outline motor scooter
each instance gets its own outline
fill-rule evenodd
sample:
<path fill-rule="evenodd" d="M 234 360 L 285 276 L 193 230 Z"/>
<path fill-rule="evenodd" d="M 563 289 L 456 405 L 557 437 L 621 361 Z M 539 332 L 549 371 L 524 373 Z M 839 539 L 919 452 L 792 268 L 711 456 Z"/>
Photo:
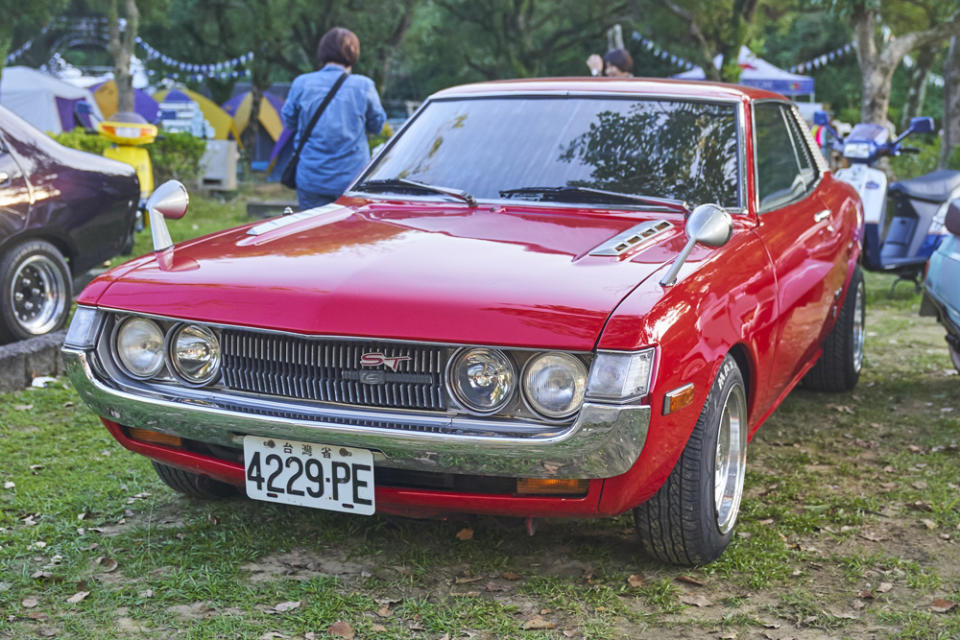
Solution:
<path fill-rule="evenodd" d="M 887 174 L 873 166 L 880 158 L 919 152 L 918 148 L 902 146 L 902 141 L 911 134 L 933 132 L 934 126 L 932 118 L 913 118 L 907 130 L 890 142 L 890 131 L 878 124 L 858 123 L 844 140 L 830 126 L 826 112 L 816 112 L 813 123 L 826 126 L 829 134 L 842 144 L 842 155 L 851 165 L 836 172 L 836 177 L 851 184 L 861 196 L 864 208 L 864 242 L 862 260 L 864 268 L 872 271 L 892 273 L 898 276 L 891 289 L 901 280 L 913 282 L 918 291 L 925 265 L 944 237 L 944 219 L 949 201 L 960 196 L 960 171 L 938 170 L 919 177 L 896 181 L 888 186 Z M 887 207 L 893 207 L 888 222 Z"/>
<path fill-rule="evenodd" d="M 960 282 L 960 198 L 949 203 L 945 218 L 945 226 L 949 233 L 930 257 L 929 266 L 923 285 L 924 291 L 919 314 L 925 316 L 934 316 L 947 330 L 946 338 L 952 362 L 960 373 L 960 286 L 956 283 Z"/>
<path fill-rule="evenodd" d="M 153 171 L 149 153 L 144 146 L 153 142 L 157 137 L 159 129 L 137 113 L 127 112 L 117 112 L 108 119 L 96 123 L 97 132 L 115 144 L 103 151 L 104 156 L 134 166 L 140 183 L 141 204 L 151 195 L 154 189 Z"/>

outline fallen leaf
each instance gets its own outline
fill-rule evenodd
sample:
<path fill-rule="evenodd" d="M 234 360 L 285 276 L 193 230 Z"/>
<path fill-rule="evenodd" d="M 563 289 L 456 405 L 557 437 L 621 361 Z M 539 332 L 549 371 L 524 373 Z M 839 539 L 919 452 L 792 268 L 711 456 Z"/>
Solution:
<path fill-rule="evenodd" d="M 522 626 L 522 630 L 545 630 L 554 629 L 557 625 L 553 622 L 545 619 L 539 615 L 535 615 L 524 622 Z"/>
<path fill-rule="evenodd" d="M 767 525 L 772 525 L 774 522 L 774 520 L 769 518 L 767 519 L 759 520 L 757 524 L 766 526 Z"/>
<path fill-rule="evenodd" d="M 868 600 L 872 600 L 876 597 L 873 591 L 866 590 L 860 591 L 857 595 L 857 597 L 863 599 Z"/>
<path fill-rule="evenodd" d="M 918 490 L 922 490 L 927 489 L 928 485 L 926 481 L 921 480 L 914 482 L 911 486 Z"/>
<path fill-rule="evenodd" d="M 922 453 L 923 449 L 921 447 L 912 444 L 907 446 L 907 448 L 910 452 L 917 453 Z"/>
<path fill-rule="evenodd" d="M 40 549 L 44 549 L 48 544 L 44 541 L 35 541 L 34 546 Z"/>
<path fill-rule="evenodd" d="M 957 607 L 959 603 L 940 598 L 939 598 L 934 600 L 928 606 L 929 609 L 935 613 L 948 613 Z"/>
<path fill-rule="evenodd" d="M 118 562 L 115 560 L 106 556 L 100 556 L 95 559 L 94 564 L 98 566 L 103 573 L 110 573 L 114 571 L 118 568 Z"/>
<path fill-rule="evenodd" d="M 474 533 L 472 529 L 468 528 L 463 528 L 455 535 L 458 540 L 464 541 L 473 539 Z"/>
<path fill-rule="evenodd" d="M 877 587 L 876 591 L 882 593 L 886 593 L 893 589 L 893 584 L 889 582 L 881 582 L 881 584 Z"/>
<path fill-rule="evenodd" d="M 640 575 L 632 574 L 627 578 L 627 582 L 630 587 L 637 589 L 641 588 L 644 584 L 644 580 Z"/>
<path fill-rule="evenodd" d="M 929 519 L 921 519 L 921 523 L 929 530 L 933 530 L 938 527 L 937 523 Z"/>
<path fill-rule="evenodd" d="M 509 585 L 502 585 L 491 581 L 486 583 L 485 587 L 486 591 L 491 592 L 503 592 L 512 590 L 513 587 Z"/>
<path fill-rule="evenodd" d="M 393 614 L 392 610 L 386 605 L 382 605 L 377 611 L 377 615 L 381 617 L 387 617 Z"/>
<path fill-rule="evenodd" d="M 831 409 L 838 412 L 851 414 L 851 415 L 855 413 L 854 409 L 847 405 L 843 405 L 827 404 L 827 408 Z"/>
<path fill-rule="evenodd" d="M 932 512 L 933 510 L 932 506 L 928 502 L 920 501 L 916 501 L 912 503 L 908 503 L 907 507 L 920 511 Z"/>
<path fill-rule="evenodd" d="M 878 542 L 883 541 L 888 539 L 881 534 L 872 532 L 868 530 L 863 530 L 858 536 L 869 541 Z"/>
<path fill-rule="evenodd" d="M 53 574 L 51 572 L 42 570 L 38 570 L 30 576 L 35 579 L 48 580 L 53 578 Z"/>
<path fill-rule="evenodd" d="M 31 611 L 26 615 L 30 620 L 44 621 L 49 619 L 48 615 L 42 612 L 38 611 Z"/>
<path fill-rule="evenodd" d="M 281 613 L 293 610 L 299 608 L 301 604 L 301 601 L 288 601 L 277 604 L 274 608 L 277 613 Z"/>
<path fill-rule="evenodd" d="M 449 594 L 453 597 L 480 597 L 480 591 L 468 591 L 466 592 L 452 592 Z"/>
<path fill-rule="evenodd" d="M 380 624 L 374 624 L 371 626 L 371 630 L 376 633 L 383 633 L 387 631 L 387 629 L 384 625 Z"/>
<path fill-rule="evenodd" d="M 344 638 L 347 640 L 352 640 L 355 636 L 354 628 L 348 623 L 343 621 L 337 621 L 330 626 L 327 630 L 329 634 L 335 637 Z"/>
<path fill-rule="evenodd" d="M 577 633 L 576 629 L 563 629 L 562 633 L 564 637 L 573 637 Z"/>
<path fill-rule="evenodd" d="M 154 594 L 154 593 L 152 589 L 148 589 L 146 590 L 138 593 L 138 596 L 142 598 L 152 598 Z"/>
<path fill-rule="evenodd" d="M 697 607 L 705 607 L 712 606 L 713 603 L 707 598 L 701 595 L 688 594 L 684 594 L 679 597 L 681 603 Z"/>
<path fill-rule="evenodd" d="M 725 632 L 718 636 L 718 640 L 737 640 L 737 633 L 730 631 L 732 632 Z"/>
<path fill-rule="evenodd" d="M 516 573 L 509 571 L 501 573 L 501 577 L 507 580 L 515 581 L 520 579 L 520 575 Z M 958 529 L 960 529 L 960 525 L 958 525 Z"/>
<path fill-rule="evenodd" d="M 47 637 L 52 638 L 57 636 L 59 632 L 55 627 L 45 626 L 41 627 L 37 630 L 38 635 L 42 637 Z"/>
<path fill-rule="evenodd" d="M 66 599 L 66 602 L 72 604 L 77 604 L 83 600 L 89 595 L 90 591 L 80 591 Z"/>
<path fill-rule="evenodd" d="M 290 637 L 280 632 L 271 631 L 263 634 L 259 637 L 259 640 L 276 640 Z"/>
<path fill-rule="evenodd" d="M 475 582 L 482 580 L 482 577 L 478 576 L 477 577 L 471 576 L 461 576 L 455 578 L 455 584 L 467 584 Z"/>
<path fill-rule="evenodd" d="M 21 600 L 21 605 L 25 608 L 34 608 L 39 605 L 39 600 L 34 597 L 28 597 Z"/>

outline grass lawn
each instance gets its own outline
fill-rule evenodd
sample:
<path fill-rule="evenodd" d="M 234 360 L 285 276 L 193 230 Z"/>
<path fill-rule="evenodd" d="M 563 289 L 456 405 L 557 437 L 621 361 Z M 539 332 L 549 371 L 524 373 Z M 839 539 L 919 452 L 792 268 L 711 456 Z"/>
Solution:
<path fill-rule="evenodd" d="M 540 521 L 535 537 L 526 537 L 521 521 L 490 518 L 419 521 L 379 515 L 367 518 L 236 499 L 208 503 L 179 497 L 157 479 L 148 461 L 119 447 L 62 378 L 48 387 L 0 396 L 0 638 L 324 638 L 654 638 L 665 640 L 684 638 L 960 638 L 960 379 L 950 366 L 941 326 L 916 314 L 920 299 L 904 284 L 888 298 L 889 278 L 868 275 L 868 337 L 865 370 L 856 392 L 832 395 L 796 390 L 758 433 L 750 448 L 746 495 L 736 540 L 718 562 L 699 569 L 676 569 L 637 555 L 630 516 L 594 521 Z M 187 218 L 169 224 L 175 241 L 243 221 L 242 204 L 196 199 Z M 148 233 L 137 242 L 141 251 L 150 250 Z"/>

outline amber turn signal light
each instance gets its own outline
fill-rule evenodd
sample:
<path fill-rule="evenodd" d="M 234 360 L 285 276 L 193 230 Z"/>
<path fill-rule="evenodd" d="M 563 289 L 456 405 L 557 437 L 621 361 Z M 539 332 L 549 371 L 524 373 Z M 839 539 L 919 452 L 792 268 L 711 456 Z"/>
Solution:
<path fill-rule="evenodd" d="M 589 481 L 585 479 L 552 479 L 522 478 L 517 480 L 517 493 L 521 495 L 584 495 L 588 492 Z"/>
<path fill-rule="evenodd" d="M 694 393 L 695 387 L 691 382 L 685 385 L 666 393 L 664 397 L 663 415 L 668 415 L 692 404 L 694 400 Z"/>
<path fill-rule="evenodd" d="M 154 431 L 136 428 L 128 428 L 128 434 L 132 439 L 153 444 L 158 444 L 176 447 L 182 446 L 182 441 L 180 437 Z"/>

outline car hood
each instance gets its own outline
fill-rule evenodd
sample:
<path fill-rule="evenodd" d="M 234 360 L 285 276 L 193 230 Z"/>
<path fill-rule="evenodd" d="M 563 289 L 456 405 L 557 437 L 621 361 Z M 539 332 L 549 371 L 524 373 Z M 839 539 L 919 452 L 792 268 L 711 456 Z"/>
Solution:
<path fill-rule="evenodd" d="M 352 206 L 330 205 L 312 211 L 225 231 L 141 258 L 106 274 L 90 288 L 99 294 L 99 306 L 165 316 L 318 335 L 365 336 L 395 339 L 583 350 L 592 349 L 608 316 L 626 295 L 678 253 L 684 242 L 681 215 L 546 209 L 531 206 L 515 208 L 413 205 L 408 203 L 359 202 Z M 650 220 L 668 220 L 654 237 L 638 242 L 623 254 L 594 255 L 606 242 Z"/>

